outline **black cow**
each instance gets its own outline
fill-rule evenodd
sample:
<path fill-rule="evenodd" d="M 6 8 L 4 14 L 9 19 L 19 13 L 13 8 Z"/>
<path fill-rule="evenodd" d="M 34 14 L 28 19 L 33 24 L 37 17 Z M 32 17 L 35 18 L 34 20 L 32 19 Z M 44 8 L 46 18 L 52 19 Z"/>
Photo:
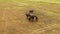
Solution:
<path fill-rule="evenodd" d="M 34 21 L 38 21 L 38 18 L 35 14 L 34 16 L 33 10 L 30 10 L 28 14 L 27 12 L 26 15 L 28 20 L 33 22 Z"/>

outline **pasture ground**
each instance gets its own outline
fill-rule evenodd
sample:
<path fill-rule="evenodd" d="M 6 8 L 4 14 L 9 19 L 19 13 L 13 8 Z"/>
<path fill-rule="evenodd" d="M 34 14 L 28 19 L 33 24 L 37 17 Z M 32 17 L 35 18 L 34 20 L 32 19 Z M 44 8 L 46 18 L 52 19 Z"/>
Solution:
<path fill-rule="evenodd" d="M 38 2 L 33 2 L 29 1 L 31 2 L 0 2 L 0 34 L 60 34 L 60 4 L 54 3 Z M 29 11 L 30 8 L 31 10 L 31 8 L 35 10 L 35 14 L 38 16 L 39 20 L 38 22 L 29 22 L 26 18 L 25 13 Z"/>

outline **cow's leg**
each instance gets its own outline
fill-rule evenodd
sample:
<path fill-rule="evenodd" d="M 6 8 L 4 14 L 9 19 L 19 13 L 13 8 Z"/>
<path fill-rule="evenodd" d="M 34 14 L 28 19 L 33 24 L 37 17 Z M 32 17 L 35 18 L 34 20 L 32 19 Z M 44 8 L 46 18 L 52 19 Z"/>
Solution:
<path fill-rule="evenodd" d="M 31 22 L 35 21 L 34 20 L 34 17 L 31 16 L 27 19 Z"/>
<path fill-rule="evenodd" d="M 29 17 L 28 20 L 31 21 L 31 17 Z"/>
<path fill-rule="evenodd" d="M 36 21 L 38 21 L 38 17 L 36 17 Z"/>
<path fill-rule="evenodd" d="M 38 17 L 36 16 L 35 15 L 35 20 L 38 21 Z"/>
<path fill-rule="evenodd" d="M 34 16 L 31 17 L 32 22 L 34 22 Z"/>

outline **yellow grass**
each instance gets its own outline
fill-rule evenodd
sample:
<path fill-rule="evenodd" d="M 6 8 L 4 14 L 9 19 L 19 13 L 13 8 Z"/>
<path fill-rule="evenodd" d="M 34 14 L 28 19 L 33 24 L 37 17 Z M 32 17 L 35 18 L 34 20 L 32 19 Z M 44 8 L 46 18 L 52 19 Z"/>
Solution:
<path fill-rule="evenodd" d="M 19 3 L 15 3 L 9 2 L 7 3 L 0 3 L 0 34 L 60 34 L 60 4 L 56 4 L 48 3 L 50 4 L 40 3 L 32 3 L 34 2 L 30 3 L 32 2 L 27 2 L 27 4 L 21 3 L 23 4 Z M 36 11 L 34 11 L 37 16 L 38 16 L 39 20 L 38 22 L 29 22 L 26 18 L 25 13 L 29 11 L 30 8 L 31 10 L 31 8 L 35 10 Z"/>

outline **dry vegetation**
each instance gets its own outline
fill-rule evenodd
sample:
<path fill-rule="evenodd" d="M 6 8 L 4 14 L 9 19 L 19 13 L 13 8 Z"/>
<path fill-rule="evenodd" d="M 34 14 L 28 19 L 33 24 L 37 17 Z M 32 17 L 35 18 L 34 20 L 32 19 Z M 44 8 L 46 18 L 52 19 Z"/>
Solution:
<path fill-rule="evenodd" d="M 28 4 L 22 5 L 25 3 L 21 4 L 10 2 L 7 3 L 0 3 L 0 34 L 60 34 L 60 4 L 58 4 L 52 3 L 54 4 L 50 3 L 49 4 L 47 3 L 38 3 L 28 2 Z M 33 8 L 35 10 L 35 14 L 38 16 L 39 20 L 38 22 L 30 22 L 26 19 L 25 12 L 29 11 L 30 8 Z"/>

